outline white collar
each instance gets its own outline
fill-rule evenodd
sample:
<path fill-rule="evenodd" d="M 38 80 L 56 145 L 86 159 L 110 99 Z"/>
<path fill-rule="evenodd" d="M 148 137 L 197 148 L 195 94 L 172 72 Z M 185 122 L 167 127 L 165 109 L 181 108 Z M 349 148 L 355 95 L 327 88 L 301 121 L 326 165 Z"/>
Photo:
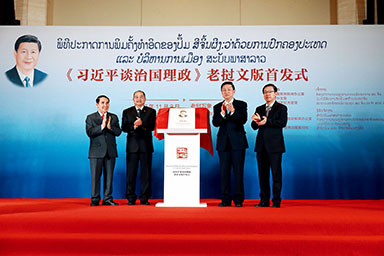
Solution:
<path fill-rule="evenodd" d="M 234 99 L 233 97 L 231 100 L 231 101 L 228 102 L 224 100 L 225 104 L 227 105 L 231 103 L 233 103 Z"/>
<path fill-rule="evenodd" d="M 266 107 L 268 107 L 268 106 L 272 108 L 273 106 L 276 101 L 277 100 L 273 101 L 270 105 L 266 104 Z"/>

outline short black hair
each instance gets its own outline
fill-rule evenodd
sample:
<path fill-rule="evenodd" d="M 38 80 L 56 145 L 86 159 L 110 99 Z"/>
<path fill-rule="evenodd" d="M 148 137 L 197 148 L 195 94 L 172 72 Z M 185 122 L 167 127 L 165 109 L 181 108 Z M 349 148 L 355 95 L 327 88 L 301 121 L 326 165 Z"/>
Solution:
<path fill-rule="evenodd" d="M 105 95 L 99 95 L 96 99 L 96 103 L 98 104 L 100 100 L 100 98 L 104 98 L 103 97 L 108 99 L 108 102 L 110 102 L 110 99 Z"/>
<path fill-rule="evenodd" d="M 264 95 L 264 89 L 267 87 L 273 87 L 274 88 L 274 92 L 277 92 L 278 90 L 278 89 L 274 84 L 270 83 L 271 84 L 267 84 L 263 87 L 262 92 Z"/>
<path fill-rule="evenodd" d="M 21 43 L 37 43 L 39 51 L 40 53 L 42 48 L 41 43 L 37 37 L 33 35 L 23 35 L 16 40 L 15 45 L 15 51 L 17 52 L 19 47 Z"/>
<path fill-rule="evenodd" d="M 225 81 L 221 86 L 221 91 L 223 87 L 223 86 L 228 84 L 231 85 L 233 90 L 235 90 L 235 88 L 234 84 L 230 81 Z"/>
<path fill-rule="evenodd" d="M 141 90 L 138 90 L 134 92 L 133 95 L 133 99 L 135 95 L 135 94 L 139 92 L 141 92 L 144 96 L 146 98 L 145 92 Z"/>

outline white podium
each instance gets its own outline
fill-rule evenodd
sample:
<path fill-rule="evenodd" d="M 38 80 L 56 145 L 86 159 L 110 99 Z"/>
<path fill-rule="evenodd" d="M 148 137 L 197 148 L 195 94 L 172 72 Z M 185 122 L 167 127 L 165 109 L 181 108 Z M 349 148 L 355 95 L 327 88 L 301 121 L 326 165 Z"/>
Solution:
<path fill-rule="evenodd" d="M 157 133 L 164 133 L 164 203 L 156 203 L 156 207 L 207 207 L 207 203 L 200 203 L 200 133 L 207 133 L 207 129 L 199 129 L 191 128 L 195 123 L 195 113 L 194 109 L 170 109 L 168 125 L 168 129 L 158 129 Z"/>

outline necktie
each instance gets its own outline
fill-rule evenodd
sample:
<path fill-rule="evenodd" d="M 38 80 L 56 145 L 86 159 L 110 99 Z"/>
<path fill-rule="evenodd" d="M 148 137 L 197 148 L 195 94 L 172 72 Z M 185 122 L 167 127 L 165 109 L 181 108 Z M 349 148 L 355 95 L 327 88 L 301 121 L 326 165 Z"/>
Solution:
<path fill-rule="evenodd" d="M 30 82 L 29 84 L 30 79 L 27 75 L 24 80 L 26 83 L 26 87 L 31 87 Z"/>
<path fill-rule="evenodd" d="M 104 114 L 101 116 L 102 118 L 103 121 L 105 117 L 105 114 Z"/>
<path fill-rule="evenodd" d="M 266 115 L 268 118 L 269 113 L 271 109 L 271 106 L 267 106 L 266 109 Z"/>
<path fill-rule="evenodd" d="M 140 109 L 138 109 L 137 111 L 137 115 L 140 119 L 141 118 L 141 114 L 142 110 Z"/>
<path fill-rule="evenodd" d="M 229 114 L 229 111 L 227 107 L 227 105 L 224 101 L 223 106 L 223 110 L 224 110 L 226 115 Z"/>

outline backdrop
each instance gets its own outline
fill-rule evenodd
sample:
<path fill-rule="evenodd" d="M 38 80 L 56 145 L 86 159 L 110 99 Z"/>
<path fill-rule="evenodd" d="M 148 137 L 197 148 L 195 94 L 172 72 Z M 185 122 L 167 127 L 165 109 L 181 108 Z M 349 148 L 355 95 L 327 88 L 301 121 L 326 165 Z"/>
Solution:
<path fill-rule="evenodd" d="M 287 127 L 284 131 L 287 152 L 283 156 L 283 199 L 307 199 L 376 199 L 384 197 L 384 146 L 383 82 L 384 52 L 384 26 L 231 26 L 209 27 L 4 27 L 0 29 L 0 100 L 1 104 L 0 117 L 0 197 L 15 198 L 81 198 L 90 196 L 90 171 L 87 157 L 89 140 L 85 132 L 85 115 L 96 111 L 95 99 L 100 93 L 110 96 L 110 111 L 121 117 L 122 111 L 132 105 L 132 95 L 135 90 L 144 90 L 147 95 L 147 105 L 157 110 L 162 107 L 206 107 L 211 111 L 214 104 L 221 100 L 220 84 L 224 81 L 233 81 L 236 87 L 235 98 L 248 102 L 248 121 L 245 125 L 249 144 L 244 173 L 246 198 L 258 198 L 259 191 L 256 160 L 254 149 L 256 132 L 251 129 L 249 119 L 257 106 L 263 104 L 262 87 L 268 83 L 275 83 L 280 90 L 278 100 L 287 105 L 289 118 Z M 16 38 L 26 34 L 36 35 L 43 44 L 37 68 L 48 74 L 48 78 L 33 88 L 18 87 L 7 79 L 5 72 L 15 66 L 13 51 Z M 220 198 L 219 165 L 217 151 L 213 156 L 201 149 L 201 198 Z M 163 198 L 163 142 L 154 138 L 155 149 L 152 174 L 153 198 Z M 123 198 L 125 194 L 125 133 L 117 139 L 119 156 L 116 163 L 114 179 L 114 198 Z M 215 148 L 217 130 L 212 125 L 212 134 Z"/>

